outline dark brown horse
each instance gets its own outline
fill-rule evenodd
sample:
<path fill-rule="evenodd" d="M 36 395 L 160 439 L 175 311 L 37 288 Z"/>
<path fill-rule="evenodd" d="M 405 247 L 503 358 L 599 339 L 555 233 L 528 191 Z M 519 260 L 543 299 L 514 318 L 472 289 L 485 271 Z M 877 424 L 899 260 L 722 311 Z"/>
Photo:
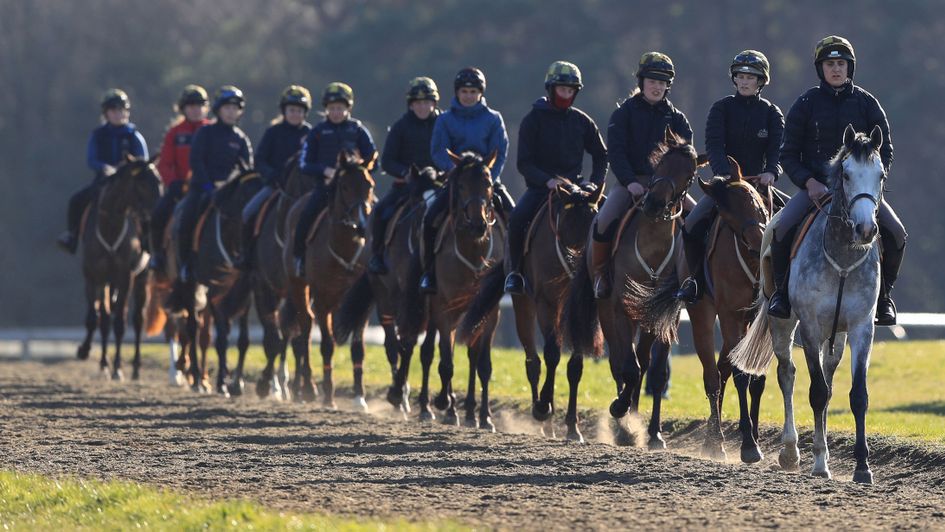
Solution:
<path fill-rule="evenodd" d="M 586 244 L 586 238 L 603 196 L 603 186 L 591 193 L 585 191 L 569 192 L 570 187 L 560 187 L 549 193 L 547 207 L 542 209 L 533 221 L 523 262 L 523 273 L 527 280 L 529 294 L 512 296 L 518 336 L 525 352 L 525 368 L 532 395 L 532 415 L 536 420 L 550 423 L 542 429 L 552 436 L 554 432 L 550 422 L 554 410 L 553 401 L 556 369 L 561 357 L 561 317 L 571 278 L 575 275 Z M 479 292 L 467 311 L 460 329 L 460 338 L 468 343 L 476 342 L 484 322 L 502 298 L 505 267 L 501 264 L 493 267 L 482 282 Z M 584 442 L 577 425 L 576 400 L 576 383 L 583 371 L 583 355 L 575 351 L 568 363 L 568 378 L 573 387 L 567 414 L 568 440 Z M 536 319 L 543 338 L 543 353 L 546 369 L 545 381 L 539 392 L 541 362 L 538 356 L 535 329 Z"/>
<path fill-rule="evenodd" d="M 334 323 L 334 335 L 340 341 L 346 341 L 347 337 L 367 320 L 372 304 L 376 303 L 377 316 L 385 332 L 384 344 L 387 357 L 392 367 L 392 386 L 388 389 L 387 400 L 406 416 L 410 413 L 408 375 L 410 363 L 415 345 L 403 338 L 395 324 L 399 305 L 403 295 L 411 288 L 405 284 L 410 276 L 411 255 L 420 247 L 420 231 L 427 201 L 432 199 L 433 191 L 443 186 L 441 179 L 445 176 L 431 167 L 420 169 L 412 166 L 407 176 L 408 198 L 398 209 L 399 214 L 390 222 L 386 236 L 371 234 L 371 238 L 387 238 L 386 261 L 390 266 L 390 273 L 383 275 L 365 273 L 346 295 Z M 433 359 L 436 336 L 435 330 L 429 330 L 421 348 L 421 359 L 429 361 L 425 364 L 424 382 L 428 382 L 430 363 Z M 420 413 L 421 420 L 431 420 L 435 417 L 429 406 L 429 396 L 419 398 L 423 407 Z"/>
<path fill-rule="evenodd" d="M 132 299 L 132 321 L 135 332 L 135 354 L 133 364 L 133 379 L 139 379 L 141 334 L 143 326 L 143 312 L 146 296 L 146 276 L 142 275 L 148 258 L 142 249 L 142 238 L 148 238 L 142 229 L 161 193 L 161 184 L 153 163 L 157 157 L 147 160 L 129 157 L 117 167 L 116 173 L 106 178 L 98 194 L 89 207 L 81 240 L 82 254 L 82 266 L 87 304 L 86 325 L 86 337 L 77 350 L 78 359 L 88 359 L 93 335 L 97 325 L 101 335 L 101 354 L 100 367 L 103 372 L 108 371 L 107 352 L 109 334 L 113 329 L 116 348 L 111 376 L 112 380 L 122 380 L 121 349 L 125 330 L 126 306 L 130 295 Z"/>
<path fill-rule="evenodd" d="M 214 328 L 214 345 L 218 358 L 215 391 L 222 396 L 241 395 L 243 388 L 242 373 L 245 356 L 249 346 L 248 321 L 248 307 L 251 294 L 251 286 L 247 277 L 241 275 L 234 263 L 240 248 L 239 237 L 242 220 L 242 209 L 262 186 L 260 175 L 256 171 L 244 168 L 236 172 L 214 192 L 210 204 L 195 228 L 194 250 L 196 258 L 195 281 L 186 285 L 178 282 L 175 289 L 185 296 L 171 296 L 184 302 L 188 338 L 198 338 L 198 332 L 205 319 L 204 306 L 212 319 Z M 239 320 L 239 334 L 237 342 L 239 358 L 235 371 L 231 374 L 227 364 L 227 352 L 229 345 L 230 322 L 237 316 Z M 189 354 L 191 377 L 195 391 L 204 391 L 200 365 L 197 358 L 197 342 L 190 342 Z"/>
<path fill-rule="evenodd" d="M 286 358 L 289 339 L 308 341 L 299 335 L 295 308 L 291 300 L 287 298 L 289 285 L 286 270 L 281 259 L 284 253 L 288 231 L 286 223 L 290 209 L 296 201 L 315 187 L 315 178 L 301 173 L 297 154 L 287 161 L 285 187 L 277 190 L 257 222 L 259 227 L 252 270 L 254 302 L 263 330 L 263 346 L 267 362 L 256 386 L 257 395 L 261 398 L 273 393 L 276 398 L 284 400 L 294 396 L 299 400 L 299 379 L 294 380 L 290 391 Z M 281 361 L 278 373 L 274 365 L 278 357 Z M 303 351 L 302 345 L 294 349 L 297 355 Z M 301 361 L 296 357 L 296 376 Z"/>
<path fill-rule="evenodd" d="M 699 302 L 688 307 L 695 347 L 703 367 L 703 379 L 710 410 L 703 452 L 715 458 L 725 458 L 721 425 L 721 411 L 726 383 L 734 372 L 728 354 L 745 335 L 754 313 L 753 304 L 757 294 L 761 243 L 773 203 L 768 205 L 751 184 L 743 178 L 736 162 L 729 158 L 733 171 L 730 178 L 715 178 L 708 182 L 698 181 L 704 192 L 715 201 L 721 222 L 717 231 L 711 235 L 714 244 L 706 260 L 706 277 L 711 280 L 711 288 Z M 765 383 L 765 376 L 755 377 L 735 368 L 734 380 L 739 399 L 740 413 L 739 427 L 742 434 L 741 461 L 748 463 L 759 462 L 763 457 L 758 445 L 758 414 Z M 722 334 L 722 347 L 717 363 L 715 356 L 715 323 L 717 316 Z"/>
<path fill-rule="evenodd" d="M 597 350 L 597 319 L 607 342 L 611 372 L 615 381 L 618 395 L 609 408 L 611 415 L 618 419 L 637 410 L 643 377 L 652 361 L 650 376 L 653 380 L 654 402 L 648 429 L 650 449 L 665 448 L 661 433 L 660 414 L 661 398 L 666 382 L 670 343 L 674 338 L 680 307 L 668 293 L 678 285 L 677 267 L 681 265 L 680 241 L 682 203 L 699 167 L 706 164 L 706 158 L 667 128 L 664 140 L 651 155 L 654 171 L 646 195 L 632 207 L 639 210 L 615 237 L 613 265 L 615 291 L 610 298 L 597 300 L 595 313 L 589 269 L 589 256 L 572 283 L 568 314 L 569 327 L 573 346 L 577 351 L 590 352 Z M 666 305 L 654 305 L 650 298 L 661 296 Z"/>
<path fill-rule="evenodd" d="M 321 337 L 320 348 L 323 361 L 323 401 L 326 406 L 335 407 L 332 362 L 335 345 L 332 329 L 333 314 L 338 308 L 345 294 L 366 269 L 367 257 L 365 253 L 367 224 L 374 200 L 374 181 L 370 173 L 375 161 L 365 161 L 356 153 L 342 152 L 339 157 L 331 188 L 329 206 L 319 217 L 307 242 L 305 279 L 300 279 L 291 274 L 289 281 L 289 297 L 295 308 L 299 331 L 299 340 L 292 343 L 298 359 L 296 379 L 301 375 L 300 392 L 303 400 L 314 400 L 316 392 L 312 379 L 309 353 L 313 321 L 317 319 Z M 351 347 L 354 376 L 355 408 L 367 409 L 362 378 L 364 357 L 363 334 L 365 322 L 353 332 Z M 290 211 L 287 221 L 288 227 L 295 228 L 301 210 L 308 198 L 307 194 L 299 199 Z M 284 267 L 288 273 L 294 270 L 291 249 L 286 249 L 283 254 Z M 294 237 L 290 230 L 285 241 L 290 243 Z"/>
<path fill-rule="evenodd" d="M 414 255 L 398 320 L 398 324 L 408 342 L 414 342 L 420 331 L 434 329 L 439 334 L 441 391 L 434 399 L 434 407 L 445 411 L 444 424 L 458 424 L 456 400 L 452 387 L 455 330 L 469 303 L 476 294 L 480 280 L 492 265 L 503 261 L 506 236 L 501 228 L 496 226 L 496 217 L 493 206 L 491 169 L 496 159 L 495 152 L 487 160 L 472 152 L 466 152 L 459 156 L 449 153 L 456 167 L 449 174 L 447 191 L 450 195 L 448 219 L 441 228 L 436 249 L 423 251 L 435 254 L 436 270 L 439 274 L 438 292 L 427 299 L 419 294 L 419 259 Z M 491 344 L 498 318 L 498 307 L 488 314 L 478 341 L 471 344 L 468 349 L 470 368 L 465 406 L 465 425 L 494 431 L 489 403 L 488 388 L 491 377 Z M 478 421 L 475 414 L 477 374 L 482 388 L 481 404 Z M 425 378 L 420 394 L 422 408 L 427 408 L 423 401 L 428 395 L 428 384 Z M 432 357 L 424 362 L 424 376 L 428 375 Z"/>

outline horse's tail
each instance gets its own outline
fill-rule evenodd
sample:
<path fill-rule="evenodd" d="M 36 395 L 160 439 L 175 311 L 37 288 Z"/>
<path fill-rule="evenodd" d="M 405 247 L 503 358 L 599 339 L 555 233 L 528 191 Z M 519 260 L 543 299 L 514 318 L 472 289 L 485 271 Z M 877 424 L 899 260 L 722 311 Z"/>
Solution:
<path fill-rule="evenodd" d="M 766 373 L 774 354 L 767 312 L 767 299 L 761 289 L 758 298 L 755 303 L 756 315 L 749 328 L 747 333 L 728 355 L 729 359 L 734 366 L 752 375 L 760 376 Z"/>
<path fill-rule="evenodd" d="M 364 272 L 345 294 L 339 308 L 333 315 L 333 333 L 337 342 L 345 343 L 354 330 L 361 326 L 367 321 L 374 302 L 374 296 L 368 274 Z"/>
<path fill-rule="evenodd" d="M 623 301 L 625 310 L 630 318 L 641 322 L 644 329 L 652 332 L 658 341 L 666 343 L 675 343 L 678 339 L 678 328 L 679 314 L 684 304 L 675 297 L 679 285 L 677 278 L 674 274 L 653 288 L 628 278 Z"/>
<path fill-rule="evenodd" d="M 579 266 L 570 284 L 568 298 L 562 318 L 563 322 L 567 324 L 565 341 L 575 352 L 590 353 L 597 358 L 603 354 L 603 335 L 601 330 L 592 281 L 586 261 L 583 256 L 578 258 Z"/>
<path fill-rule="evenodd" d="M 168 316 L 163 306 L 163 300 L 167 296 L 168 290 L 166 284 L 159 283 L 154 272 L 149 272 L 147 280 L 147 300 L 145 308 L 145 320 L 146 336 L 149 337 L 155 336 L 163 330 L 166 324 Z"/>
<path fill-rule="evenodd" d="M 423 269 L 419 255 L 415 252 L 411 257 L 397 319 L 397 325 L 403 338 L 417 338 L 426 327 L 428 300 L 419 290 L 419 284 Z"/>
<path fill-rule="evenodd" d="M 491 267 L 482 278 L 479 284 L 479 290 L 467 309 L 458 329 L 458 340 L 464 343 L 471 344 L 477 340 L 482 331 L 482 327 L 490 313 L 498 306 L 503 295 L 504 273 L 504 264 L 500 262 Z"/>
<path fill-rule="evenodd" d="M 225 294 L 220 303 L 220 309 L 224 316 L 231 317 L 239 315 L 247 311 L 253 286 L 252 278 L 252 274 L 248 273 L 241 273 L 232 286 Z"/>

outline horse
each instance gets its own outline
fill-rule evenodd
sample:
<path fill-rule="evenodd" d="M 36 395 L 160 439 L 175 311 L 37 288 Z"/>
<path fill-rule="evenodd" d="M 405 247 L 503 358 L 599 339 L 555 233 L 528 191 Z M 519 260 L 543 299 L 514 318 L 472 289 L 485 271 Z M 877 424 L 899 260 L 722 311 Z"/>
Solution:
<path fill-rule="evenodd" d="M 145 270 L 148 258 L 142 247 L 142 239 L 148 237 L 143 227 L 161 194 L 161 184 L 154 165 L 157 156 L 150 159 L 138 159 L 130 155 L 117 166 L 115 173 L 104 179 L 101 188 L 84 216 L 86 220 L 81 240 L 83 272 L 87 305 L 85 338 L 78 348 L 77 357 L 82 360 L 88 359 L 93 335 L 97 325 L 101 335 L 101 353 L 100 368 L 104 374 L 108 369 L 107 352 L 109 331 L 113 330 L 116 347 L 111 376 L 112 380 L 124 380 L 121 365 L 121 349 L 125 331 L 126 307 L 130 295 L 132 299 L 132 322 L 135 334 L 135 350 L 132 379 L 137 380 L 140 376 L 140 346 L 146 291 L 145 277 L 139 274 Z"/>
<path fill-rule="evenodd" d="M 842 146 L 827 167 L 832 199 L 828 212 L 821 207 L 790 265 L 789 291 L 793 312 L 790 319 L 769 318 L 766 312 L 771 273 L 763 268 L 766 286 L 757 299 L 760 309 L 747 334 L 730 355 L 733 365 L 753 375 L 764 375 L 773 355 L 778 359 L 778 381 L 783 395 L 785 418 L 779 462 L 784 470 L 796 470 L 799 466 L 798 436 L 793 415 L 794 367 L 791 351 L 795 331 L 799 331 L 811 380 L 809 399 L 814 415 L 813 455 L 812 476 L 830 478 L 826 432 L 828 406 L 832 393 L 833 377 L 842 356 L 844 344 L 849 340 L 851 350 L 853 383 L 849 396 L 856 427 L 854 482 L 870 484 L 873 480 L 865 431 L 865 418 L 868 406 L 867 373 L 874 334 L 874 320 L 880 280 L 877 212 L 882 201 L 886 176 L 879 153 L 884 137 L 878 125 L 867 136 L 848 125 L 844 132 Z M 766 234 L 769 241 L 774 221 Z"/>
<path fill-rule="evenodd" d="M 366 269 L 367 258 L 364 254 L 368 219 L 374 202 L 374 180 L 370 173 L 377 158 L 365 162 L 358 153 L 343 151 L 339 156 L 330 192 L 330 205 L 318 217 L 307 242 L 304 278 L 295 277 L 291 246 L 287 246 L 283 253 L 283 264 L 290 276 L 288 296 L 297 312 L 298 335 L 292 345 L 298 361 L 296 375 L 303 400 L 310 401 L 316 397 L 316 389 L 312 380 L 309 354 L 313 322 L 317 319 L 321 337 L 320 348 L 323 361 L 323 404 L 335 409 L 332 361 L 335 345 L 332 329 L 333 314 L 338 308 L 345 294 Z M 367 410 L 363 380 L 363 363 L 364 357 L 363 334 L 366 322 L 361 324 L 353 334 L 351 345 L 354 380 L 354 407 L 363 411 Z M 302 209 L 308 199 L 307 195 L 299 199 L 288 213 L 287 228 L 294 228 Z M 284 241 L 292 242 L 294 229 Z"/>
<path fill-rule="evenodd" d="M 410 413 L 408 376 L 409 368 L 416 340 L 403 336 L 396 326 L 395 318 L 401 298 L 410 288 L 405 284 L 410 272 L 411 256 L 420 246 L 420 230 L 427 202 L 432 200 L 433 192 L 443 186 L 443 174 L 431 167 L 421 169 L 411 165 L 406 179 L 409 192 L 406 200 L 398 207 L 399 213 L 389 225 L 386 235 L 370 235 L 371 239 L 379 238 L 387 239 L 386 252 L 386 261 L 390 266 L 390 273 L 383 275 L 377 275 L 366 272 L 348 292 L 337 313 L 333 324 L 335 338 L 344 343 L 352 331 L 367 320 L 372 305 L 376 305 L 376 314 L 385 334 L 384 345 L 386 354 L 392 369 L 392 384 L 387 391 L 387 400 L 406 416 Z M 435 331 L 429 329 L 421 348 L 421 359 L 432 361 L 436 337 Z M 434 419 L 435 415 L 429 407 L 428 394 L 420 397 L 421 408 L 420 418 L 425 421 Z M 429 381 L 429 362 L 425 364 L 424 383 Z"/>
<path fill-rule="evenodd" d="M 547 204 L 533 220 L 523 260 L 523 270 L 529 289 L 528 294 L 512 296 L 517 334 L 525 352 L 525 370 L 531 389 L 533 418 L 541 422 L 549 422 L 554 412 L 553 401 L 556 369 L 561 357 L 561 317 L 570 281 L 578 269 L 577 263 L 582 259 L 587 235 L 603 197 L 603 185 L 592 192 L 581 190 L 571 192 L 573 184 L 549 191 Z M 460 338 L 468 344 L 477 341 L 485 320 L 501 300 L 505 275 L 504 265 L 498 263 L 487 272 L 478 293 L 468 309 L 460 327 Z M 577 426 L 576 397 L 576 383 L 583 371 L 583 355 L 574 352 L 568 363 L 568 380 L 572 384 L 566 419 L 568 440 L 583 442 L 583 437 Z M 540 391 L 541 363 L 537 351 L 535 333 L 536 320 L 543 338 L 543 353 L 546 369 L 545 381 Z M 553 427 L 547 426 L 548 432 L 553 436 Z"/>
<path fill-rule="evenodd" d="M 738 395 L 740 410 L 739 428 L 742 436 L 740 459 L 746 463 L 757 463 L 764 457 L 758 446 L 758 414 L 766 377 L 753 377 L 730 365 L 729 353 L 745 334 L 753 316 L 752 310 L 759 284 L 758 275 L 762 237 L 774 208 L 774 202 L 767 203 L 743 175 L 736 161 L 729 157 L 732 172 L 730 178 L 718 177 L 708 181 L 698 180 L 700 187 L 716 203 L 718 215 L 714 231 L 710 233 L 710 250 L 705 260 L 706 278 L 711 279 L 710 288 L 698 302 L 687 307 L 692 327 L 693 341 L 703 369 L 704 388 L 708 399 L 710 412 L 702 453 L 718 459 L 725 459 L 721 421 L 721 412 L 725 388 L 729 377 L 733 378 Z M 715 326 L 717 316 L 722 337 L 722 346 L 717 363 L 715 355 Z"/>
<path fill-rule="evenodd" d="M 241 395 L 243 390 L 242 371 L 249 344 L 248 309 L 251 288 L 248 277 L 241 276 L 232 259 L 240 252 L 239 235 L 242 220 L 240 212 L 262 185 L 259 173 L 242 165 L 214 191 L 210 204 L 202 214 L 195 228 L 195 280 L 187 284 L 176 282 L 175 289 L 185 296 L 171 296 L 185 304 L 187 337 L 198 338 L 199 327 L 207 322 L 201 310 L 206 306 L 206 313 L 212 320 L 214 328 L 214 345 L 218 359 L 215 392 L 222 396 Z M 230 320 L 238 316 L 239 330 L 237 344 L 239 360 L 231 376 L 227 363 L 227 351 L 229 346 Z M 195 391 L 205 392 L 197 358 L 197 343 L 191 340 L 189 352 L 191 377 Z M 230 376 L 230 383 L 225 382 Z"/>
<path fill-rule="evenodd" d="M 298 378 L 293 382 L 290 389 L 286 359 L 289 339 L 293 337 L 299 338 L 296 325 L 296 310 L 288 296 L 288 276 L 281 260 L 272 260 L 273 257 L 281 257 L 285 251 L 286 236 L 288 232 L 286 226 L 289 210 L 296 201 L 315 187 L 315 178 L 302 173 L 299 164 L 299 153 L 288 160 L 285 166 L 287 174 L 284 187 L 276 190 L 276 198 L 272 199 L 260 214 L 257 221 L 258 233 L 252 263 L 253 300 L 263 329 L 263 346 L 267 362 L 256 386 L 256 393 L 261 399 L 271 393 L 277 398 L 285 400 L 293 396 L 300 400 Z M 276 371 L 275 362 L 280 357 L 280 369 Z M 296 370 L 300 361 L 296 357 Z M 303 352 L 300 347 L 295 353 Z"/>
<path fill-rule="evenodd" d="M 487 159 L 471 151 L 458 155 L 449 152 L 455 166 L 448 177 L 449 213 L 440 230 L 435 249 L 422 251 L 435 254 L 436 270 L 440 275 L 438 292 L 426 298 L 419 293 L 420 261 L 417 253 L 412 257 L 407 286 L 398 315 L 398 326 L 412 342 L 421 330 L 434 331 L 439 335 L 441 392 L 433 400 L 435 408 L 446 411 L 443 422 L 450 425 L 459 425 L 452 385 L 455 331 L 461 317 L 477 291 L 480 280 L 492 265 L 503 261 L 506 237 L 503 229 L 494 227 L 498 219 L 494 210 L 491 170 L 498 155 L 494 152 Z M 495 432 L 489 401 L 488 388 L 491 377 L 491 343 L 498 320 L 498 307 L 487 316 L 478 341 L 470 344 L 468 350 L 470 369 L 465 406 L 465 425 Z M 477 374 L 482 387 L 481 402 L 478 421 L 475 415 L 476 402 L 475 387 Z M 425 378 L 433 359 L 432 355 L 422 359 Z M 421 392 L 421 408 L 427 408 L 423 401 L 428 395 L 426 377 Z"/>
<path fill-rule="evenodd" d="M 654 402 L 648 429 L 650 449 L 662 449 L 666 446 L 661 434 L 660 413 L 662 394 L 665 387 L 670 343 L 674 340 L 681 306 L 673 297 L 678 284 L 677 268 L 681 267 L 679 234 L 682 205 L 687 191 L 696 176 L 697 168 L 706 164 L 708 159 L 667 127 L 662 141 L 649 156 L 654 172 L 645 195 L 633 205 L 625 218 L 627 222 L 614 238 L 613 273 L 617 290 L 608 298 L 594 301 L 590 272 L 590 257 L 586 257 L 571 284 L 567 314 L 568 325 L 573 349 L 582 352 L 600 352 L 599 326 L 608 345 L 610 367 L 618 393 L 608 409 L 613 418 L 618 419 L 638 409 L 642 380 L 653 357 L 649 378 L 653 380 Z M 571 393 L 574 398 L 579 381 L 575 379 Z M 622 443 L 627 434 L 620 432 Z"/>

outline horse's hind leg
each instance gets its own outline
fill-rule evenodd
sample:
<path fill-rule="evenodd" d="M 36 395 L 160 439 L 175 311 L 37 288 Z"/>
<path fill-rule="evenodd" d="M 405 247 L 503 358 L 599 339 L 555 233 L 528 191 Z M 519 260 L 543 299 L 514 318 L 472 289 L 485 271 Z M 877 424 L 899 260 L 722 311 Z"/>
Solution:
<path fill-rule="evenodd" d="M 794 333 L 797 322 L 793 320 L 772 319 L 769 325 L 772 337 L 772 344 L 775 355 L 778 360 L 777 374 L 779 387 L 782 393 L 784 409 L 784 424 L 782 434 L 782 440 L 783 448 L 779 455 L 779 464 L 785 471 L 796 471 L 799 467 L 798 435 L 794 415 L 793 399 L 796 371 L 791 351 Z"/>
<path fill-rule="evenodd" d="M 865 431 L 865 419 L 869 401 L 866 379 L 873 339 L 874 329 L 872 325 L 872 317 L 870 316 L 867 323 L 850 334 L 852 359 L 851 365 L 853 380 L 850 396 L 850 406 L 855 418 L 856 430 L 856 441 L 854 451 L 857 464 L 853 476 L 854 482 L 871 484 L 874 479 L 868 462 L 869 454 Z"/>
<path fill-rule="evenodd" d="M 237 341 L 238 357 L 237 365 L 228 388 L 231 395 L 238 396 L 242 396 L 245 385 L 243 378 L 244 365 L 250 343 L 248 319 L 249 314 L 248 309 L 239 316 L 239 333 Z"/>
<path fill-rule="evenodd" d="M 829 454 L 826 438 L 826 413 L 829 397 L 829 389 L 826 382 L 821 360 L 822 337 L 807 330 L 802 330 L 805 357 L 810 375 L 809 401 L 814 415 L 814 432 L 812 446 L 813 455 L 814 459 L 811 474 L 818 477 L 831 478 L 828 464 Z"/>
<path fill-rule="evenodd" d="M 650 422 L 648 428 L 649 439 L 648 446 L 650 450 L 658 450 L 665 449 L 666 445 L 661 434 L 661 403 L 668 378 L 668 361 L 670 354 L 670 344 L 661 342 L 652 342 L 652 364 L 648 378 L 652 379 L 653 403 Z"/>
<path fill-rule="evenodd" d="M 141 356 L 141 341 L 144 322 L 144 310 L 147 294 L 147 273 L 141 273 L 135 277 L 132 283 L 133 290 L 132 297 L 131 316 L 135 334 L 134 349 L 133 369 L 132 380 L 139 380 L 140 376 Z"/>
<path fill-rule="evenodd" d="M 543 421 L 550 416 L 550 412 L 546 414 L 538 405 L 539 397 L 539 387 L 541 371 L 541 361 L 538 356 L 535 335 L 535 304 L 529 297 L 521 295 L 512 296 L 517 335 L 523 348 L 525 356 L 525 370 L 532 397 L 532 416 L 539 421 Z"/>

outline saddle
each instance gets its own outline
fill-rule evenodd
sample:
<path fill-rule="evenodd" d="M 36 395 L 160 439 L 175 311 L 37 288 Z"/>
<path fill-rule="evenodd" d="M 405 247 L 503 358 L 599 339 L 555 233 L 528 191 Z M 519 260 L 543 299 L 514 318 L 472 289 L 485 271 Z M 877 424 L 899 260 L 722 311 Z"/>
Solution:
<path fill-rule="evenodd" d="M 320 225 L 326 216 L 330 208 L 324 207 L 318 214 L 306 238 L 306 244 L 312 241 L 320 226 Z"/>
<path fill-rule="evenodd" d="M 783 209 L 774 214 L 765 230 L 762 242 L 761 273 L 760 281 L 766 297 L 770 298 L 775 289 L 772 272 L 771 244 L 774 239 L 774 233 L 779 223 Z M 820 211 L 817 206 L 813 206 L 804 218 L 799 228 L 792 244 L 790 259 L 794 260 L 799 248 Z M 830 203 L 831 198 L 827 196 L 820 205 L 821 209 Z"/>
<path fill-rule="evenodd" d="M 262 226 L 266 218 L 266 216 L 271 205 L 277 200 L 280 195 L 280 191 L 274 191 L 261 206 L 258 214 L 255 219 L 253 234 L 254 237 L 258 237 L 261 231 Z"/>
<path fill-rule="evenodd" d="M 388 223 L 385 231 L 383 243 L 385 247 L 389 246 L 392 240 L 398 224 L 405 211 L 409 204 L 409 200 L 405 199 L 399 203 L 392 217 Z"/>
<path fill-rule="evenodd" d="M 543 203 L 530 223 L 526 231 L 526 237 L 523 248 L 522 257 L 527 256 L 530 250 L 532 240 L 537 231 L 540 221 L 544 216 L 549 215 L 550 217 L 549 208 L 549 204 L 547 201 Z"/>

